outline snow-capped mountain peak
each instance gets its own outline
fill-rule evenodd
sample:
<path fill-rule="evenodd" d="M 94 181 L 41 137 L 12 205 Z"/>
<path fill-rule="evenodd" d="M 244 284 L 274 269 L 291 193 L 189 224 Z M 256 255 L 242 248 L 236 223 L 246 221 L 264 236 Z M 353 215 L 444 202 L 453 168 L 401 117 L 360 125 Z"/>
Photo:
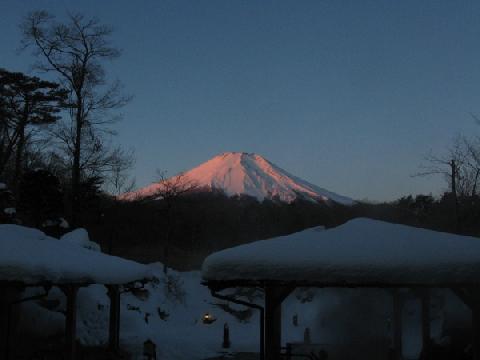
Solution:
<path fill-rule="evenodd" d="M 221 190 L 228 196 L 241 195 L 250 195 L 261 201 L 265 199 L 276 199 L 286 202 L 291 202 L 298 197 L 314 201 L 332 201 L 347 205 L 352 204 L 354 200 L 328 191 L 290 174 L 258 154 L 242 152 L 227 152 L 216 156 L 202 164 L 182 174 L 184 179 L 202 188 Z M 153 195 L 163 186 L 159 183 L 155 183 L 139 190 L 122 196 L 123 199 L 129 199 L 140 198 Z"/>

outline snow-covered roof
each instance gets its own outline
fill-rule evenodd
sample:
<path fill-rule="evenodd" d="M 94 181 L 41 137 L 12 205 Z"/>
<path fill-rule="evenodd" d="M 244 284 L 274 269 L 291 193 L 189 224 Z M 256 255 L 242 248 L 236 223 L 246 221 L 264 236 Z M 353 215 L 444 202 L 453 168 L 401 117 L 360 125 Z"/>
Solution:
<path fill-rule="evenodd" d="M 202 271 L 204 280 L 225 282 L 246 281 L 274 281 L 337 286 L 341 285 L 386 286 L 414 285 L 447 286 L 474 284 L 480 284 L 480 239 L 472 237 L 462 236 L 368 219 L 361 218 L 352 220 L 341 226 L 327 230 L 313 228 L 290 235 L 239 246 L 214 253 L 204 261 Z"/>
<path fill-rule="evenodd" d="M 147 266 L 121 258 L 104 254 L 100 252 L 87 249 L 73 242 L 59 240 L 49 237 L 39 230 L 16 225 L 0 225 L 0 281 L 16 281 L 28 284 L 37 284 L 47 282 L 57 284 L 72 283 L 122 284 L 151 278 L 151 271 Z"/>

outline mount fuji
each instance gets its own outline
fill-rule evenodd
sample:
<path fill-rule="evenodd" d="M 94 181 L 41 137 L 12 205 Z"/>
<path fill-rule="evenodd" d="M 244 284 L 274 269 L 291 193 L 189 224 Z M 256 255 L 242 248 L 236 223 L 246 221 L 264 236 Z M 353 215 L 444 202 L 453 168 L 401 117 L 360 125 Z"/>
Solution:
<path fill-rule="evenodd" d="M 221 190 L 228 196 L 247 195 L 257 198 L 260 202 L 266 199 L 274 199 L 289 203 L 297 199 L 303 199 L 316 202 L 334 202 L 349 206 L 354 203 L 352 199 L 329 191 L 312 184 L 289 173 L 258 154 L 241 152 L 226 152 L 215 157 L 186 172 L 166 180 L 166 182 L 179 182 L 179 177 L 199 188 L 210 190 Z M 121 200 L 131 200 L 145 198 L 153 195 L 164 187 L 164 182 L 159 182 L 120 196 Z"/>

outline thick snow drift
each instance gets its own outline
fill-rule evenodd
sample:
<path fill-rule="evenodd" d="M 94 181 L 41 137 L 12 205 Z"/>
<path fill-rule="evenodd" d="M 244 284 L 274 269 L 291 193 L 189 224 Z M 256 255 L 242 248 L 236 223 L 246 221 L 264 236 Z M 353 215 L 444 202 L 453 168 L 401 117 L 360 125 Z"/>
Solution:
<path fill-rule="evenodd" d="M 60 238 L 61 241 L 65 241 L 90 250 L 101 252 L 101 248 L 97 243 L 90 241 L 88 233 L 85 229 L 79 228 L 67 233 Z"/>
<path fill-rule="evenodd" d="M 193 183 L 202 188 L 222 190 L 227 196 L 242 195 L 249 195 L 259 200 L 276 198 L 285 202 L 291 202 L 298 197 L 314 201 L 334 201 L 342 204 L 349 205 L 353 203 L 352 199 L 331 192 L 292 175 L 259 155 L 251 153 L 228 152 L 219 155 L 183 174 L 185 180 Z M 162 184 L 155 183 L 132 193 L 124 194 L 121 198 L 127 200 L 131 200 L 150 196 L 162 188 Z"/>
<path fill-rule="evenodd" d="M 11 281 L 21 281 L 28 284 L 35 284 L 43 282 L 50 282 L 58 284 L 65 283 L 88 283 L 111 284 L 121 284 L 144 279 L 151 277 L 151 270 L 142 264 L 83 248 L 88 240 L 88 235 L 80 231 L 64 237 L 63 241 L 48 237 L 41 231 L 16 225 L 0 225 L 0 280 Z"/>
<path fill-rule="evenodd" d="M 404 285 L 426 284 L 431 285 L 472 284 L 480 284 L 480 239 L 432 231 L 423 229 L 360 218 L 352 220 L 339 227 L 324 231 L 307 230 L 290 235 L 240 246 L 218 252 L 208 257 L 203 264 L 203 279 L 208 280 L 274 280 L 318 282 L 324 284 L 357 284 L 372 285 L 381 284 Z"/>

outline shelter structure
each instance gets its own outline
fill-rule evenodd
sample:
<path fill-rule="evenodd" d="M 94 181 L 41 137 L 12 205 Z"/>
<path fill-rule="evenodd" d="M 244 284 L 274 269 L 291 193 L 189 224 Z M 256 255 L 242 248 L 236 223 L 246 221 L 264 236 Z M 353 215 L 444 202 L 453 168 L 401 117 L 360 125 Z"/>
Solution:
<path fill-rule="evenodd" d="M 266 360 L 279 359 L 281 350 L 281 310 L 283 301 L 296 287 L 373 288 L 392 289 L 394 313 L 394 348 L 397 359 L 401 358 L 402 337 L 401 330 L 401 306 L 397 289 L 408 288 L 417 289 L 422 298 L 422 316 L 423 352 L 428 355 L 430 340 L 429 301 L 428 288 L 448 288 L 453 290 L 472 311 L 474 359 L 480 360 L 480 238 L 455 235 L 368 219 L 360 218 L 352 220 L 341 226 L 329 230 L 311 229 L 290 235 L 239 246 L 214 253 L 204 261 L 202 272 L 204 284 L 210 288 L 214 296 L 250 305 L 250 304 L 223 296 L 219 292 L 227 288 L 252 287 L 264 289 L 264 306 L 252 305 L 261 309 L 261 352 Z"/>
<path fill-rule="evenodd" d="M 6 359 L 12 358 L 12 329 L 15 323 L 17 305 L 25 301 L 39 299 L 46 296 L 50 288 L 54 286 L 59 287 L 66 294 L 65 359 L 75 359 L 77 354 L 76 339 L 77 292 L 80 288 L 93 284 L 102 284 L 107 287 L 110 300 L 109 347 L 112 353 L 119 352 L 120 304 L 121 285 L 131 284 L 138 281 L 147 281 L 152 278 L 151 272 L 148 267 L 138 263 L 89 249 L 89 244 L 77 244 L 73 242 L 59 240 L 47 236 L 41 231 L 16 225 L 0 225 L 0 334 L 2 353 L 0 357 Z M 45 293 L 37 296 L 22 298 L 22 291 L 28 287 L 40 287 L 44 289 Z"/>

